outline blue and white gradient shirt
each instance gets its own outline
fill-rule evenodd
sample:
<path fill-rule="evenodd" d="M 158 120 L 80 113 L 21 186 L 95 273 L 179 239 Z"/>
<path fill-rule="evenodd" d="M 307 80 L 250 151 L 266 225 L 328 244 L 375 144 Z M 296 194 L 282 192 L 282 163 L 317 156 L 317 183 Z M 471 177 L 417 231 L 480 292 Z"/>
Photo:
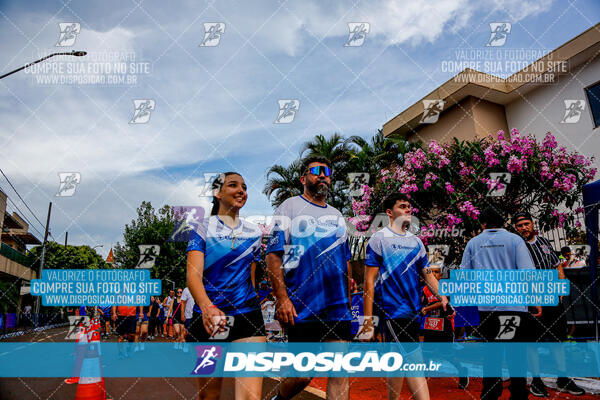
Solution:
<path fill-rule="evenodd" d="M 502 270 L 533 269 L 535 268 L 531 257 L 525 242 L 521 237 L 503 229 L 485 229 L 482 233 L 469 240 L 464 251 L 460 268 L 465 269 L 481 269 Z M 478 307 L 480 311 L 510 311 L 527 312 L 527 306 L 495 306 L 485 307 Z"/>
<path fill-rule="evenodd" d="M 309 201 L 301 195 L 286 199 L 276 210 L 272 222 L 271 234 L 266 253 L 282 252 L 282 264 L 287 291 L 298 315 L 294 322 L 313 321 L 319 320 L 326 321 L 352 320 L 349 305 L 348 269 L 347 263 L 351 258 L 347 235 L 345 220 L 340 212 L 330 205 L 320 206 Z"/>
<path fill-rule="evenodd" d="M 426 250 L 422 242 L 418 237 L 411 233 L 400 234 L 392 231 L 388 226 L 374 233 L 367 245 L 365 265 L 380 268 L 375 284 L 374 314 L 386 320 L 400 318 L 416 319 L 421 307 L 421 287 L 419 279 L 423 269 L 429 266 Z"/>
<path fill-rule="evenodd" d="M 196 232 L 192 232 L 188 244 L 187 251 L 197 250 L 204 253 L 204 259 L 203 282 L 205 290 L 211 302 L 227 315 L 236 315 L 260 309 L 256 293 L 251 281 L 251 263 L 260 259 L 262 232 L 258 226 L 240 218 L 240 224 L 234 229 L 230 228 L 217 216 L 211 216 L 205 219 Z M 194 311 L 201 313 L 199 306 L 195 304 Z"/>

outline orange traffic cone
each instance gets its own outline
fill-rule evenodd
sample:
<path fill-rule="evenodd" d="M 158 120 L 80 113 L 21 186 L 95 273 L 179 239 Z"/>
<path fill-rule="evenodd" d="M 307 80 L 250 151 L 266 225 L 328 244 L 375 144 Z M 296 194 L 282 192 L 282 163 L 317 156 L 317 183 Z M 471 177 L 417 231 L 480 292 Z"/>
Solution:
<path fill-rule="evenodd" d="M 88 335 L 85 328 L 82 323 L 80 323 L 78 332 L 76 338 L 76 353 L 85 350 L 85 346 L 87 345 L 88 341 Z M 74 384 L 79 382 L 79 376 L 73 376 L 75 377 L 66 378 L 64 381 L 65 384 Z M 76 362 L 76 366 L 79 360 L 79 356 Z M 75 370 L 78 371 L 78 367 L 75 367 Z"/>
<path fill-rule="evenodd" d="M 89 345 L 89 349 L 82 365 L 80 378 L 79 379 L 79 384 L 77 388 L 75 400 L 106 400 L 106 394 L 104 378 L 102 376 L 100 354 L 100 340 L 99 333 L 94 329 Z"/>

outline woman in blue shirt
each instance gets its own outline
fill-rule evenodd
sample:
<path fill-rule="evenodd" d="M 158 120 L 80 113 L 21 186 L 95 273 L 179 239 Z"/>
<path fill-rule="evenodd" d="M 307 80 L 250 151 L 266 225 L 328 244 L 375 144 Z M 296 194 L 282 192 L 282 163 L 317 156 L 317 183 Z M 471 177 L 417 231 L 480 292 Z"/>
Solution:
<path fill-rule="evenodd" d="M 187 269 L 187 280 L 190 291 L 195 300 L 194 313 L 189 331 L 189 341 L 265 342 L 266 338 L 263 319 L 253 280 L 256 261 L 260 256 L 262 233 L 258 226 L 239 218 L 239 211 L 247 201 L 247 189 L 243 178 L 238 173 L 228 172 L 219 176 L 213 183 L 213 205 L 210 217 L 204 219 L 196 231 L 192 233 L 188 244 Z M 262 377 L 236 378 L 235 391 L 237 399 L 250 399 L 261 398 Z M 200 399 L 219 399 L 222 378 L 199 378 Z"/>

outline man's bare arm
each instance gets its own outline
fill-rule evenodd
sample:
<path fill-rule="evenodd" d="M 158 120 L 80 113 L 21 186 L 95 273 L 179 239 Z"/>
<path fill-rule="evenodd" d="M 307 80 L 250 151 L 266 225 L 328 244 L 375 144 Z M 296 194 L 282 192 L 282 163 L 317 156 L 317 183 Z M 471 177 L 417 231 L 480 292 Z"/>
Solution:
<path fill-rule="evenodd" d="M 285 323 L 294 324 L 294 317 L 298 317 L 296 311 L 291 301 L 288 296 L 287 290 L 284 279 L 282 267 L 282 259 L 280 255 L 274 252 L 273 252 L 266 255 L 266 262 L 269 275 L 273 289 L 273 293 L 277 301 L 277 310 L 276 312 L 277 318 L 280 322 Z"/>

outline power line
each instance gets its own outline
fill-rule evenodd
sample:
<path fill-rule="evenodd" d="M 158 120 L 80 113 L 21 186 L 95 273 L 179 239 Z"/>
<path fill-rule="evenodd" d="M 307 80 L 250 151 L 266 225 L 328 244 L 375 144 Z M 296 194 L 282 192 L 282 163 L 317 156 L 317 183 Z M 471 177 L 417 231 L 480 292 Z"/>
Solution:
<path fill-rule="evenodd" d="M 27 204 L 25 201 L 16 189 L 12 183 L 0 167 L 0 172 L 4 177 L 7 181 L 13 190 L 26 207 L 44 230 L 45 230 L 45 225 L 40 221 L 36 215 Z M 56 240 L 50 232 L 50 235 L 55 242 L 56 242 Z"/>

